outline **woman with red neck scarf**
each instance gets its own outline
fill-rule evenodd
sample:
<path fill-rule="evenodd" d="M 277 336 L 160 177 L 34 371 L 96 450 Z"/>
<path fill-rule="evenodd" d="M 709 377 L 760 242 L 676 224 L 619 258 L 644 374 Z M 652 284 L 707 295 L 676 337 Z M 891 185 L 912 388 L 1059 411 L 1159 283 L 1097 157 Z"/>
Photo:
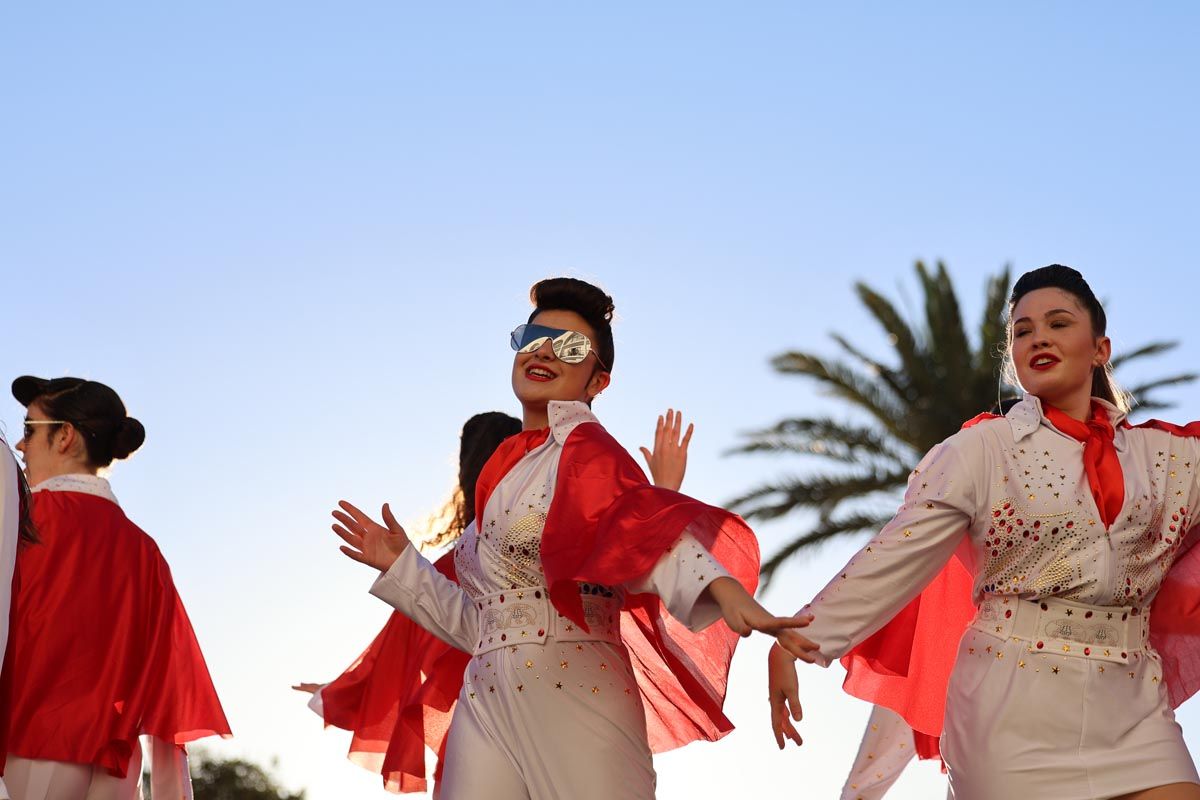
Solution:
<path fill-rule="evenodd" d="M 202 737 L 230 731 L 169 569 L 154 541 L 125 516 L 107 480 L 98 474 L 115 460 L 127 458 L 144 443 L 145 433 L 140 421 L 130 417 L 115 390 L 98 382 L 68 377 L 47 380 L 24 375 L 12 383 L 13 396 L 27 408 L 23 437 L 18 445 L 32 489 L 31 516 L 37 542 L 18 551 L 12 583 L 11 629 L 0 681 L 0 773 L 13 800 L 141 800 L 142 736 L 150 738 L 151 797 L 188 800 L 192 795 L 185 744 Z"/>
<path fill-rule="evenodd" d="M 819 646 L 818 664 L 842 658 L 849 672 L 845 688 L 851 693 L 895 710 L 916 732 L 916 746 L 927 756 L 941 755 L 947 769 L 952 797 L 976 800 L 1044 799 L 1194 800 L 1200 797 L 1200 779 L 1171 710 L 1200 686 L 1195 634 L 1200 630 L 1200 570 L 1190 549 L 1198 532 L 1194 513 L 1200 500 L 1200 423 L 1181 427 L 1155 422 L 1133 428 L 1125 421 L 1129 402 L 1109 377 L 1110 346 L 1103 309 L 1078 271 L 1055 265 L 1028 272 L 1016 282 L 1010 302 L 1009 363 L 1026 396 L 1004 416 L 983 415 L 931 451 L 914 471 L 898 513 L 805 608 L 815 617 L 805 635 Z M 773 729 L 781 749 L 786 737 L 800 743 L 792 720 L 800 718 L 794 655 L 809 661 L 810 651 L 795 647 L 786 631 L 769 657 Z M 861 796 L 878 797 L 886 786 L 864 787 Z"/>
<path fill-rule="evenodd" d="M 476 490 L 476 526 L 457 541 L 454 560 L 459 584 L 448 580 L 413 549 L 386 505 L 381 526 L 346 502 L 334 514 L 347 556 L 383 571 L 371 591 L 444 641 L 471 655 L 464 668 L 436 692 L 445 708 L 447 695 L 456 698 L 448 734 L 440 796 L 445 800 L 652 799 L 656 786 L 651 754 L 699 739 L 716 740 L 733 728 L 722 712 L 729 663 L 738 635 L 803 626 L 807 619 L 770 616 L 752 597 L 758 574 L 758 549 L 751 530 L 735 515 L 650 484 L 629 455 L 599 425 L 590 404 L 610 384 L 613 358 L 611 297 L 579 279 L 555 278 L 533 286 L 531 318 L 512 333 L 514 392 L 522 406 L 524 431 L 504 442 L 482 470 Z M 434 670 L 429 681 L 443 680 L 447 670 Z"/>

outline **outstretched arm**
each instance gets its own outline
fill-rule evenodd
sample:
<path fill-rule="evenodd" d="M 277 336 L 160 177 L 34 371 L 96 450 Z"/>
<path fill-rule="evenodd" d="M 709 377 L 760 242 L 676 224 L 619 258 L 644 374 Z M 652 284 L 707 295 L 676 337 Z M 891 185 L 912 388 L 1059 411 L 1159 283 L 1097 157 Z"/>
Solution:
<path fill-rule="evenodd" d="M 409 544 L 408 536 L 385 503 L 382 509 L 383 526 L 377 523 L 347 501 L 338 503 L 343 510 L 332 512 L 338 523 L 332 528 L 346 544 L 340 548 L 349 558 L 379 569 L 382 573 L 371 588 L 371 593 L 450 645 L 470 653 L 478 642 L 478 615 L 470 600 L 460 586 L 447 578 Z"/>

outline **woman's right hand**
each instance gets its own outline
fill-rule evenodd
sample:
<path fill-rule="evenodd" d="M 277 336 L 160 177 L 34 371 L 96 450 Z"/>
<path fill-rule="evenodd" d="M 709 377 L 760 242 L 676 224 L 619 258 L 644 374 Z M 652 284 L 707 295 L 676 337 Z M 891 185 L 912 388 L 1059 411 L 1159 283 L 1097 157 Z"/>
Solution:
<path fill-rule="evenodd" d="M 322 688 L 323 684 L 304 682 L 291 686 L 292 689 L 298 691 L 310 694 L 315 694 L 318 690 Z"/>
<path fill-rule="evenodd" d="M 796 658 L 777 644 L 772 646 L 768 656 L 768 678 L 772 728 L 778 747 L 782 750 L 785 745 L 785 737 L 802 746 L 802 739 L 792 722 L 802 720 L 802 711 L 798 695 L 798 682 L 795 665 Z"/>
<path fill-rule="evenodd" d="M 409 544 L 408 535 L 392 515 L 388 503 L 382 506 L 382 517 L 387 527 L 375 522 L 353 505 L 345 501 L 340 501 L 339 505 L 343 511 L 334 510 L 331 515 L 341 524 L 334 524 L 331 529 L 347 544 L 340 547 L 341 551 L 353 560 L 376 568 L 383 572 L 388 570 Z"/>

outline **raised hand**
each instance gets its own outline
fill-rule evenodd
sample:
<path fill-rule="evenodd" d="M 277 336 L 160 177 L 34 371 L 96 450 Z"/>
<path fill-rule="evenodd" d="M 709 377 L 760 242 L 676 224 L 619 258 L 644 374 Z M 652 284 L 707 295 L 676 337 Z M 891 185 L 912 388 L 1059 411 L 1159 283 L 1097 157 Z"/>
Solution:
<path fill-rule="evenodd" d="M 657 486 L 677 491 L 681 487 L 686 469 L 688 447 L 695 427 L 690 422 L 681 440 L 682 413 L 669 408 L 665 414 L 658 417 L 655 434 L 653 451 L 644 447 L 640 448 L 650 470 L 653 483 Z"/>
<path fill-rule="evenodd" d="M 803 745 L 802 739 L 793 723 L 802 720 L 802 711 L 798 694 L 798 683 L 795 666 L 795 658 L 776 644 L 771 648 L 768 658 L 768 676 L 772 731 L 778 746 L 782 750 L 785 746 L 785 739 L 789 739 L 798 745 Z"/>
<path fill-rule="evenodd" d="M 342 511 L 334 510 L 331 515 L 341 524 L 333 524 L 332 529 L 346 544 L 340 547 L 341 551 L 352 559 L 386 572 L 409 544 L 408 536 L 392 514 L 388 504 L 384 504 L 381 513 L 386 527 L 375 522 L 353 505 L 345 501 L 339 501 Z"/>

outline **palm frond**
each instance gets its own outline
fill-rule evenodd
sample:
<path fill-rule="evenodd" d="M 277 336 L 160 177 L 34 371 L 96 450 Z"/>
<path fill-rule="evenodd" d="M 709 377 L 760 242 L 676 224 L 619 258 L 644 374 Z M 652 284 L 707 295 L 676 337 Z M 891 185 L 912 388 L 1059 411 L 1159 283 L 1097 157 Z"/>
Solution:
<path fill-rule="evenodd" d="M 803 375 L 821 382 L 830 393 L 859 407 L 876 418 L 893 435 L 903 439 L 905 431 L 904 424 L 906 413 L 900 401 L 890 389 L 881 385 L 844 364 L 801 352 L 789 352 L 772 358 L 772 366 L 781 373 Z"/>
<path fill-rule="evenodd" d="M 928 366 L 914 332 L 892 303 L 866 284 L 860 282 L 855 284 L 855 290 L 860 300 L 882 326 L 899 358 L 899 371 L 908 376 L 910 383 L 924 385 Z"/>
<path fill-rule="evenodd" d="M 890 437 L 882 435 L 874 428 L 852 425 L 827 418 L 784 419 L 773 427 L 745 434 L 750 441 L 726 452 L 732 453 L 777 452 L 800 453 L 819 456 L 847 463 L 861 463 L 866 460 L 877 459 L 885 461 L 899 468 L 904 466 L 909 459 L 897 452 Z"/>
<path fill-rule="evenodd" d="M 1159 341 L 1150 343 L 1134 350 L 1112 357 L 1110 363 L 1113 370 L 1117 370 L 1121 366 L 1131 361 L 1168 352 L 1179 345 L 1179 341 Z"/>
<path fill-rule="evenodd" d="M 814 529 L 792 540 L 766 560 L 761 567 L 762 582 L 760 590 L 768 587 L 778 568 L 790 558 L 802 550 L 824 543 L 837 536 L 866 531 L 878 531 L 889 521 L 891 517 L 861 513 L 855 513 L 841 519 L 822 518 Z"/>
<path fill-rule="evenodd" d="M 840 502 L 849 499 L 858 499 L 879 492 L 891 491 L 904 486 L 910 473 L 908 469 L 843 475 L 821 475 L 787 478 L 775 483 L 765 484 L 728 503 L 728 507 L 749 519 L 771 520 L 801 508 L 813 508 L 829 514 Z"/>
<path fill-rule="evenodd" d="M 903 374 L 895 371 L 866 354 L 839 334 L 833 333 L 831 337 L 845 352 L 859 360 L 864 368 L 871 374 L 883 381 L 899 400 L 907 399 L 910 391 L 908 381 L 903 378 Z"/>
<path fill-rule="evenodd" d="M 1196 373 L 1183 373 L 1172 376 L 1151 381 L 1128 389 L 1131 394 L 1139 396 L 1160 388 L 1194 382 L 1200 375 Z"/>

